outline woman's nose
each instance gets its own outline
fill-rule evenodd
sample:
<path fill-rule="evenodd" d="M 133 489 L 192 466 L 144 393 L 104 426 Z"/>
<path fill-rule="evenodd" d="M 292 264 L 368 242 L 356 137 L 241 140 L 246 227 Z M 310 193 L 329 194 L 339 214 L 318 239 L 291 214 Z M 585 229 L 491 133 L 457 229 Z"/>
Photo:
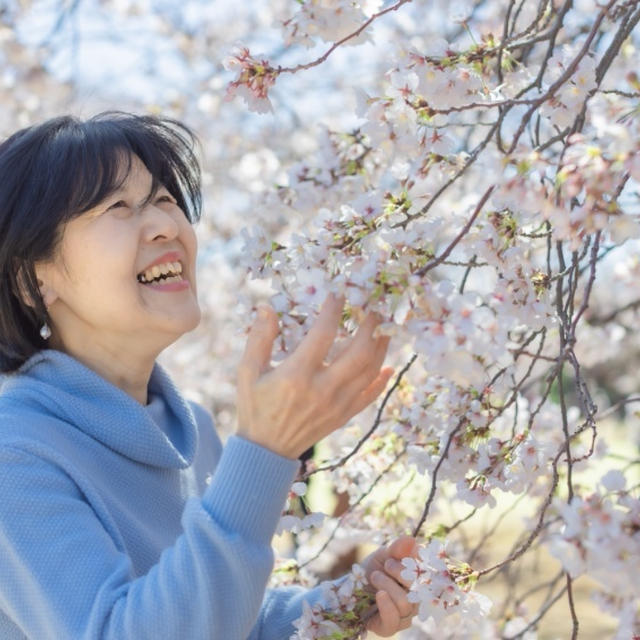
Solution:
<path fill-rule="evenodd" d="M 144 230 L 145 240 L 150 242 L 158 240 L 170 240 L 175 238 L 178 234 L 179 228 L 177 222 L 171 214 L 161 208 L 150 203 L 143 209 Z"/>

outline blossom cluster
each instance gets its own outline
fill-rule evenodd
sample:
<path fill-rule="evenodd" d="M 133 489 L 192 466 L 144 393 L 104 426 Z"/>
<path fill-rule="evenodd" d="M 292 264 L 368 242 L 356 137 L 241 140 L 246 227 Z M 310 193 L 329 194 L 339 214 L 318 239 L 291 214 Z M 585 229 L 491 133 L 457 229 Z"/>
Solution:
<path fill-rule="evenodd" d="M 286 45 L 299 44 L 309 47 L 313 46 L 317 40 L 328 42 L 338 42 L 358 29 L 366 18 L 370 16 L 381 6 L 383 0 L 365 0 L 361 2 L 356 2 L 352 0 L 308 0 L 301 2 L 297 13 L 287 20 L 283 21 L 282 30 L 283 39 Z"/>
<path fill-rule="evenodd" d="M 307 490 L 307 485 L 302 482 L 295 482 L 292 486 L 288 498 L 287 503 L 277 527 L 276 534 L 280 534 L 285 531 L 296 533 L 308 528 L 321 525 L 325 515 L 321 513 L 310 513 L 303 498 Z"/>
<path fill-rule="evenodd" d="M 409 600 L 419 604 L 419 617 L 423 622 L 432 617 L 437 625 L 447 616 L 459 615 L 465 618 L 465 624 L 471 626 L 479 623 L 486 616 L 492 605 L 488 598 L 473 590 L 477 577 L 471 567 L 465 563 L 457 563 L 447 554 L 446 544 L 438 540 L 431 540 L 427 545 L 420 548 L 418 558 L 406 558 L 402 561 L 405 568 L 402 574 L 403 578 L 410 581 Z"/>
<path fill-rule="evenodd" d="M 262 113 L 273 110 L 268 95 L 269 89 L 274 85 L 279 72 L 271 66 L 267 60 L 255 58 L 246 47 L 238 46 L 234 52 L 225 59 L 225 68 L 232 71 L 237 71 L 238 75 L 237 79 L 229 83 L 227 90 L 227 99 L 231 100 L 237 95 L 241 97 L 258 113 Z"/>
<path fill-rule="evenodd" d="M 361 637 L 363 630 L 363 621 L 371 614 L 374 601 L 373 590 L 369 587 L 365 572 L 360 565 L 355 564 L 347 576 L 335 582 L 327 582 L 322 585 L 322 601 L 312 607 L 307 601 L 303 605 L 303 614 L 294 624 L 296 631 L 289 640 L 349 640 Z"/>
<path fill-rule="evenodd" d="M 601 591 L 595 595 L 596 601 L 603 610 L 619 618 L 620 624 L 616 638 L 634 637 L 640 633 L 640 579 L 637 568 L 640 557 L 640 501 L 627 486 L 627 481 L 623 472 L 619 470 L 609 470 L 600 480 L 599 489 L 593 493 L 582 496 L 576 496 L 568 503 L 558 501 L 555 507 L 561 519 L 560 528 L 549 538 L 550 551 L 555 555 L 572 578 L 587 574 L 599 583 Z"/>

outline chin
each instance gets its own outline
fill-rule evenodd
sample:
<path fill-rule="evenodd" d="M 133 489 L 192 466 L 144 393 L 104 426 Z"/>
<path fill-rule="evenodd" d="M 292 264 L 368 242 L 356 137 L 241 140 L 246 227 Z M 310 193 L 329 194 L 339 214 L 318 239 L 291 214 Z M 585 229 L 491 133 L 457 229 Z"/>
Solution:
<path fill-rule="evenodd" d="M 200 323 L 202 314 L 200 309 L 198 305 L 197 310 L 197 311 L 194 315 L 193 320 L 190 326 L 187 330 L 186 332 L 192 331 L 198 327 Z"/>
<path fill-rule="evenodd" d="M 194 309 L 189 313 L 188 317 L 185 317 L 185 320 L 181 334 L 187 333 L 195 329 L 200 324 L 201 316 L 201 310 L 199 305 L 195 305 Z"/>

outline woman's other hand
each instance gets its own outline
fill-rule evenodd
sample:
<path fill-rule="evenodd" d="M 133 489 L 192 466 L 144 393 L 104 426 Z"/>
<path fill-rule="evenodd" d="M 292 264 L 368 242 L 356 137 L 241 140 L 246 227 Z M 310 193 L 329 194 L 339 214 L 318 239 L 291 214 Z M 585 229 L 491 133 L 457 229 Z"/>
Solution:
<path fill-rule="evenodd" d="M 410 602 L 407 597 L 410 584 L 402 578 L 401 573 L 404 569 L 402 559 L 406 557 L 417 557 L 418 547 L 414 538 L 409 536 L 403 536 L 393 541 L 390 545 L 380 548 L 365 559 L 362 564 L 369 583 L 375 590 L 375 595 L 377 610 L 367 624 L 367 629 L 383 637 L 392 636 L 401 630 L 409 628 L 412 623 L 413 617 L 417 614 L 418 606 Z"/>
<path fill-rule="evenodd" d="M 292 354 L 274 369 L 270 365 L 272 347 L 278 332 L 277 314 L 270 306 L 260 306 L 257 318 L 250 331 L 238 373 L 238 435 L 257 443 L 284 457 L 296 459 L 308 448 L 341 426 L 371 403 L 383 390 L 393 372 L 392 367 L 381 368 L 387 351 L 389 339 L 385 337 L 373 337 L 380 320 L 376 314 L 369 313 L 346 348 L 328 365 L 325 360 L 335 340 L 343 310 L 344 298 L 329 295 L 311 329 Z"/>

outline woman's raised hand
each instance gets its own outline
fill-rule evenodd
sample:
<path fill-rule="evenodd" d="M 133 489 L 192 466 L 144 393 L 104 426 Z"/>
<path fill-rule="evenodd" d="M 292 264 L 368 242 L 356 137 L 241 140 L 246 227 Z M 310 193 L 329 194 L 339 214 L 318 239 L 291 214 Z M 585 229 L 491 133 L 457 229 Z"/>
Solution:
<path fill-rule="evenodd" d="M 373 337 L 380 320 L 376 314 L 368 314 L 346 347 L 333 361 L 327 364 L 325 360 L 335 340 L 342 314 L 344 298 L 329 295 L 311 329 L 292 354 L 274 369 L 270 365 L 272 347 L 278 332 L 277 314 L 270 306 L 260 306 L 257 318 L 250 331 L 238 372 L 238 425 L 237 434 L 267 448 L 280 455 L 294 459 L 318 441 L 341 426 L 371 403 L 383 390 L 393 372 L 392 368 L 382 367 L 389 341 L 388 337 Z"/>

